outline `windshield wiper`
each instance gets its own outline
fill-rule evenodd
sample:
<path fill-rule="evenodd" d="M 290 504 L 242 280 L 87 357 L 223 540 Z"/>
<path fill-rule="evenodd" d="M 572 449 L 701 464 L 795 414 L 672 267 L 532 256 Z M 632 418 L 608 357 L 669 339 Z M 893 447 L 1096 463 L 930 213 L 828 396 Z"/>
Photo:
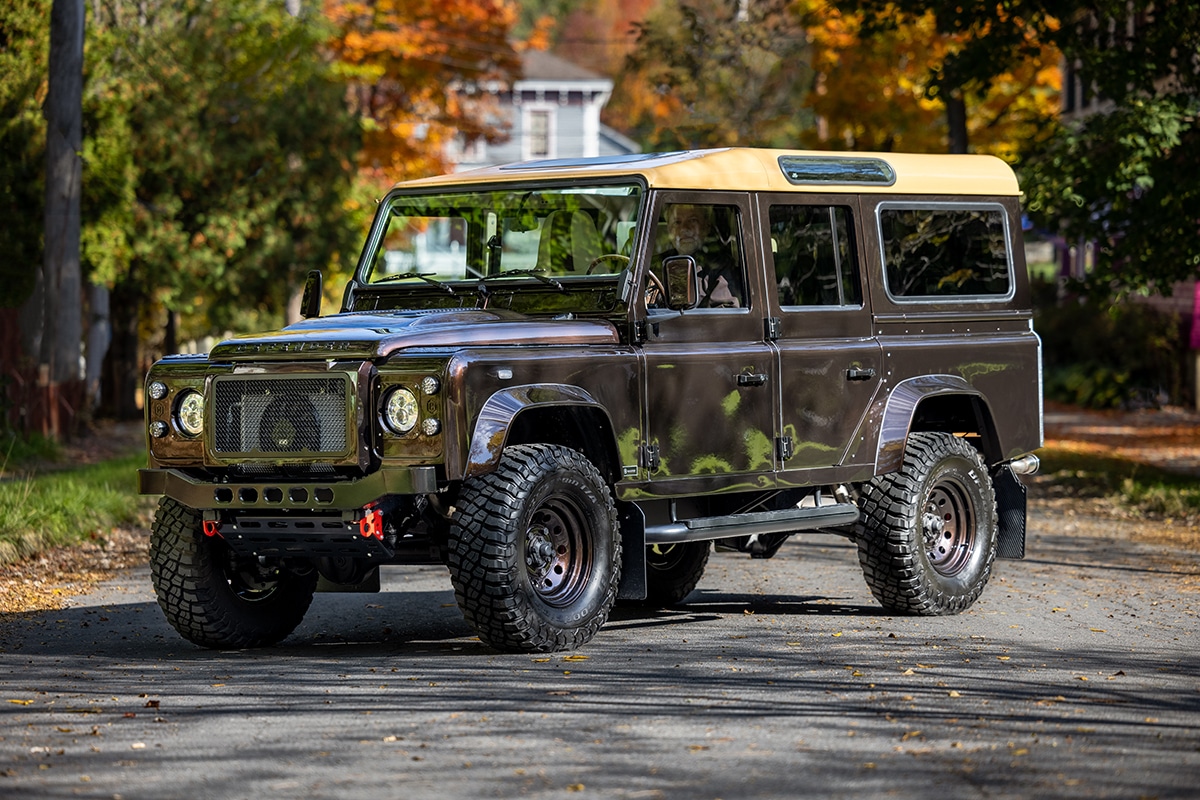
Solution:
<path fill-rule="evenodd" d="M 406 273 L 385 276 L 375 281 L 377 283 L 389 282 L 415 278 L 423 281 L 428 284 L 443 290 L 452 295 L 456 294 L 453 288 L 445 283 L 430 277 L 433 273 L 404 272 Z"/>
<path fill-rule="evenodd" d="M 534 278 L 545 284 L 553 287 L 559 291 L 566 293 L 567 291 L 562 284 L 558 280 L 548 277 L 544 274 L 546 270 L 528 269 L 513 269 L 500 272 L 486 277 L 480 278 L 480 283 L 486 287 L 487 281 L 503 277 L 529 276 Z"/>

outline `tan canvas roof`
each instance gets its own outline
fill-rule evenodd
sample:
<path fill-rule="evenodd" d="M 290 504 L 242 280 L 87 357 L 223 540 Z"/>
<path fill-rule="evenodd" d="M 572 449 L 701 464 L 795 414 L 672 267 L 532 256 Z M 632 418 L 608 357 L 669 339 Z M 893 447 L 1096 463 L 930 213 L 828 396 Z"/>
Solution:
<path fill-rule="evenodd" d="M 532 161 L 478 169 L 400 184 L 411 187 L 504 181 L 642 176 L 651 188 L 708 189 L 751 191 L 856 192 L 911 194 L 1014 196 L 1021 193 L 1012 169 L 997 157 L 982 155 L 948 155 L 806 151 L 740 148 L 620 156 Z"/>

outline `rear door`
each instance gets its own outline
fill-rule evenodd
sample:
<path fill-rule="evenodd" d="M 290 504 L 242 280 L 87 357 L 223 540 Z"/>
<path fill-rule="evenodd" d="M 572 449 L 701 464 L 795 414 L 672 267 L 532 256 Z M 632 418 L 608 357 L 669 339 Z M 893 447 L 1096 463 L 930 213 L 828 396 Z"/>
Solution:
<path fill-rule="evenodd" d="M 873 468 L 873 442 L 855 442 L 856 433 L 883 380 L 880 347 L 873 335 L 862 267 L 859 206 L 855 195 L 782 193 L 759 195 L 756 212 L 760 226 L 771 317 L 772 340 L 778 352 L 781 471 L 852 466 Z"/>

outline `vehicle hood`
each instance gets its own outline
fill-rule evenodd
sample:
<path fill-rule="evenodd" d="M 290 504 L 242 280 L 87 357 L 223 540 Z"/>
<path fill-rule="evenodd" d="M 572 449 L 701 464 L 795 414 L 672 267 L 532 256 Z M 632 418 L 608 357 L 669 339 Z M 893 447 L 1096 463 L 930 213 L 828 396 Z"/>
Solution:
<path fill-rule="evenodd" d="M 238 336 L 221 342 L 211 350 L 210 360 L 233 360 L 331 358 L 383 358 L 403 349 L 435 347 L 464 347 L 490 345 L 617 344 L 618 332 L 611 323 L 601 320 L 555 319 L 529 317 L 509 310 L 455 310 L 344 313 L 302 321 L 273 332 Z"/>

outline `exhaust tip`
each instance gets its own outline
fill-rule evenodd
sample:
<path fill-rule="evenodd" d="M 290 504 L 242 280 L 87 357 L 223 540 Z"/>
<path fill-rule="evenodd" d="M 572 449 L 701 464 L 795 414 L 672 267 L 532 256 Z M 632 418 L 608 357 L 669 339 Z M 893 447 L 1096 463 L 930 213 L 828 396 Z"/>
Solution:
<path fill-rule="evenodd" d="M 1031 475 L 1037 473 L 1040 467 L 1040 460 L 1036 455 L 1028 454 L 1010 462 L 1009 466 L 1015 474 L 1022 475 Z"/>

